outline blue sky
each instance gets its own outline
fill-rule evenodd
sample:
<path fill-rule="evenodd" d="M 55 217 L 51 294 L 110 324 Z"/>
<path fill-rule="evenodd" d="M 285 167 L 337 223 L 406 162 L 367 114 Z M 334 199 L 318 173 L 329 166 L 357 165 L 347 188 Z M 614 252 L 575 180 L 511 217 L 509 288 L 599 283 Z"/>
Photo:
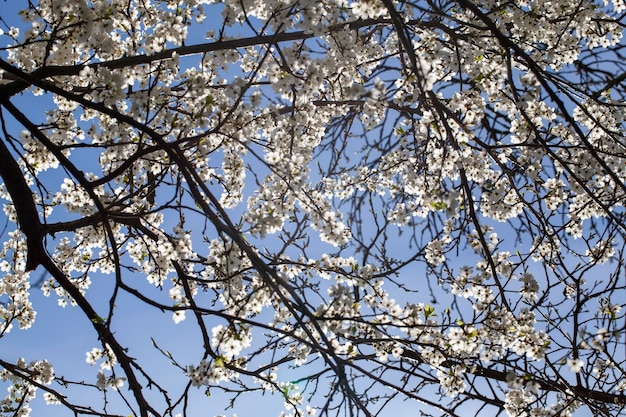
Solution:
<path fill-rule="evenodd" d="M 4 359 L 12 360 L 23 357 L 29 360 L 47 358 L 56 366 L 58 374 L 73 380 L 95 381 L 95 376 L 98 368 L 89 366 L 85 361 L 85 353 L 98 345 L 95 333 L 81 312 L 76 307 L 58 308 L 55 295 L 45 298 L 37 288 L 32 288 L 32 301 L 38 314 L 34 327 L 27 331 L 14 330 L 0 340 L 0 350 Z M 132 301 L 127 295 L 117 301 L 115 330 L 122 343 L 127 342 L 131 346 L 129 356 L 140 358 L 143 366 L 159 375 L 160 379 L 175 387 L 185 384 L 180 371 L 173 367 L 161 367 L 164 358 L 152 347 L 152 336 L 161 348 L 171 351 L 182 365 L 195 364 L 202 355 L 201 344 L 191 318 L 178 325 L 173 324 L 170 313 L 162 313 L 154 309 Z M 273 397 L 259 398 L 255 396 L 239 402 L 237 410 L 239 416 L 277 415 L 283 404 L 280 394 Z M 96 311 L 107 311 L 107 302 L 112 289 L 109 276 L 94 275 L 92 288 L 87 292 L 87 297 L 96 307 Z M 199 400 L 189 414 L 193 416 L 210 416 L 221 414 L 229 399 L 215 391 L 212 397 Z M 403 417 L 417 415 L 418 404 L 398 402 L 386 410 L 385 415 Z M 67 412 L 60 406 L 41 408 L 41 401 L 33 401 L 34 416 L 43 415 L 54 417 L 67 416 Z M 25 1 L 9 0 L 1 4 L 0 16 L 7 22 L 13 22 L 13 14 Z M 425 279 L 425 269 L 422 263 L 417 266 L 412 266 L 403 272 L 402 278 L 410 282 Z M 26 96 L 16 98 L 16 103 L 27 105 L 34 118 L 42 117 L 43 106 Z M 399 257 L 411 255 L 407 242 L 399 238 L 394 240 L 393 249 Z M 430 302 L 430 296 L 426 288 L 420 293 L 411 295 L 413 302 Z M 142 276 L 137 276 L 137 287 L 147 291 L 153 291 Z M 438 309 L 444 309 L 450 297 L 440 292 Z M 297 379 L 300 375 L 297 370 L 283 372 L 285 380 Z M 75 392 L 74 400 L 84 403 L 88 392 Z M 311 252 L 322 252 L 328 249 L 313 237 L 316 245 Z M 46 173 L 52 182 L 57 181 L 56 173 Z M 101 398 L 98 392 L 93 397 L 94 404 L 98 405 Z M 535 273 L 542 274 L 541 265 L 536 265 Z M 199 31 L 204 32 L 207 28 L 203 26 L 194 37 L 201 38 Z M 32 277 L 38 278 L 42 270 L 37 270 Z M 202 397 L 202 390 L 197 390 L 198 398 Z M 408 295 L 397 293 L 398 299 Z"/>
<path fill-rule="evenodd" d="M 15 361 L 21 357 L 28 361 L 46 359 L 52 363 L 58 376 L 62 376 L 70 381 L 83 381 L 95 383 L 98 366 L 91 366 L 85 362 L 86 353 L 95 347 L 100 347 L 96 334 L 89 321 L 77 307 L 58 307 L 56 295 L 45 297 L 39 287 L 32 287 L 31 300 L 38 316 L 32 328 L 22 331 L 16 328 L 0 339 L 0 351 L 4 360 Z M 161 353 L 152 344 L 153 339 L 161 349 L 170 351 L 182 366 L 197 364 L 203 353 L 202 342 L 192 318 L 178 324 L 173 323 L 170 312 L 163 313 L 153 308 L 137 302 L 128 295 L 122 295 L 117 299 L 114 330 L 122 345 L 129 346 L 129 355 L 139 359 L 139 363 L 158 381 L 171 390 L 174 400 L 188 381 L 177 367 L 169 366 Z M 196 416 L 230 415 L 234 410 L 223 411 L 229 406 L 229 397 L 213 389 L 211 397 L 205 397 L 203 388 L 191 388 L 195 393 L 187 415 Z M 246 399 L 237 403 L 237 411 L 240 416 L 253 415 L 277 415 L 283 408 L 283 398 L 279 395 Z M 112 289 L 111 276 L 96 274 L 91 276 L 92 285 L 85 295 L 97 311 L 108 312 L 108 302 Z M 52 102 L 48 96 L 33 98 L 29 93 L 12 98 L 16 105 L 27 110 L 34 122 L 43 122 L 46 118 L 44 112 Z M 28 3 L 23 0 L 10 0 L 0 3 L 1 24 L 15 25 L 22 28 L 23 23 L 16 13 Z M 92 404 L 97 410 L 102 404 L 102 394 L 92 389 L 73 388 L 67 392 L 69 401 L 81 404 Z M 32 402 L 33 416 L 63 417 L 69 414 L 63 406 L 44 406 L 41 390 Z M 214 6 L 207 22 L 190 34 L 189 43 L 206 41 L 203 36 L 211 24 L 210 17 L 221 19 Z M 61 172 L 47 171 L 44 176 L 45 181 L 58 184 L 66 176 Z M 147 283 L 144 276 L 138 275 L 135 283 L 137 288 L 147 292 L 155 292 L 154 288 Z M 126 409 L 115 396 L 110 395 L 112 410 L 124 414 Z M 40 268 L 32 273 L 32 282 L 48 276 Z M 167 305 L 167 287 L 161 295 Z M 4 214 L 0 212 L 0 224 L 5 224 Z M 11 122 L 17 134 L 22 128 Z M 7 37 L 0 37 L 0 44 L 8 42 Z M 6 33 L 8 27 L 0 26 Z"/>

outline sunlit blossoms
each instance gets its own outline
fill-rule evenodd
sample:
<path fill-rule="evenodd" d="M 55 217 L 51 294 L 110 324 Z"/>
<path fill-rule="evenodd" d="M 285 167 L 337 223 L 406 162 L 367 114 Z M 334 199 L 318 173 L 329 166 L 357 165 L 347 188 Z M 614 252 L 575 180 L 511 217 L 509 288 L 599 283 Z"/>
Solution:
<path fill-rule="evenodd" d="M 511 1 L 297 0 L 91 0 L 14 1 L 4 6 L 0 24 L 0 239 L 0 342 L 12 347 L 22 330 L 39 334 L 38 317 L 71 317 L 77 339 L 52 369 L 45 341 L 17 356 L 0 348 L 0 379 L 8 394 L 0 403 L 0 415 L 42 415 L 35 394 L 71 415 L 193 416 L 210 411 L 245 414 L 260 400 L 271 414 L 283 416 L 392 415 L 407 404 L 423 415 L 499 414 L 513 417 L 619 415 L 626 407 L 624 335 L 624 237 L 626 233 L 626 135 L 623 1 L 515 0 Z"/>
<path fill-rule="evenodd" d="M 39 387 L 50 385 L 55 375 L 52 366 L 46 360 L 26 362 L 23 358 L 20 358 L 15 365 L 7 366 L 3 364 L 3 369 L 0 373 L 0 380 L 9 383 L 7 396 L 0 401 L 0 407 L 3 413 L 18 416 L 29 416 L 31 411 L 30 403 L 35 397 Z"/>

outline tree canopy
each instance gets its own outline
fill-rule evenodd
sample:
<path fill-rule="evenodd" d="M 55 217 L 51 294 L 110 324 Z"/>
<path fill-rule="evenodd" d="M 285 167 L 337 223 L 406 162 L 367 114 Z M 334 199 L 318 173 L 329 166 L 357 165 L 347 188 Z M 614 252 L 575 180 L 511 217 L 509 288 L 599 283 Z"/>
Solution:
<path fill-rule="evenodd" d="M 8 393 L 0 402 L 0 416 L 29 416 L 37 392 L 51 405 L 36 415 L 63 409 L 63 415 L 132 416 L 196 416 L 193 406 L 226 397 L 235 412 L 249 397 L 280 404 L 285 416 L 389 416 L 403 406 L 413 415 L 616 416 L 626 409 L 625 289 L 626 179 L 626 55 L 622 38 L 626 13 L 624 0 L 410 0 L 22 0 L 20 19 L 0 13 L 0 197 L 5 215 L 0 236 L 0 346 L 33 326 L 37 311 L 53 316 L 64 307 L 81 312 L 82 331 L 94 346 L 85 355 L 94 372 L 71 378 L 71 363 L 84 363 L 85 354 L 55 363 L 47 359 L 45 343 L 22 358 L 0 357 L 0 376 Z M 171 321 L 189 330 L 184 339 L 172 340 L 155 326 L 150 357 L 127 335 L 133 308 L 154 309 L 165 330 Z M 33 304 L 33 291 L 43 291 L 53 306 Z M 176 350 L 183 345 L 194 345 L 196 357 Z"/>

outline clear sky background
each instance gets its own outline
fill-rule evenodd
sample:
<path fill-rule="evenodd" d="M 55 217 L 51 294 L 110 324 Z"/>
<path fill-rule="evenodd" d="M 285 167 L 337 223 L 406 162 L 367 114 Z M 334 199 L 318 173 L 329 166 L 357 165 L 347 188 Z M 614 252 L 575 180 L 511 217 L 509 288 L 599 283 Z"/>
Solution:
<path fill-rule="evenodd" d="M 47 359 L 54 365 L 58 376 L 62 375 L 69 380 L 95 382 L 98 367 L 88 365 L 85 360 L 85 353 L 99 345 L 94 331 L 81 311 L 74 307 L 59 308 L 55 294 L 46 298 L 38 288 L 32 288 L 31 299 L 38 316 L 34 326 L 25 332 L 15 328 L 11 333 L 0 338 L 0 356 L 6 360 L 16 360 L 20 357 L 30 360 Z M 164 358 L 152 345 L 152 337 L 161 348 L 172 352 L 182 365 L 196 364 L 203 353 L 201 342 L 196 327 L 190 318 L 179 324 L 174 324 L 169 313 L 162 313 L 152 307 L 135 302 L 126 295 L 118 299 L 114 329 L 122 344 L 130 346 L 129 356 L 138 358 L 147 371 L 156 376 L 158 381 L 167 381 L 167 387 L 182 388 L 186 381 L 180 370 L 174 367 L 163 367 Z M 239 417 L 249 416 L 253 417 L 278 416 L 284 402 L 279 394 L 272 397 L 253 395 L 238 402 L 236 410 Z M 231 415 L 232 410 L 224 411 L 230 398 L 214 390 L 211 397 L 194 402 L 188 416 L 213 416 L 221 414 Z M 92 286 L 87 293 L 87 297 L 95 306 L 97 311 L 107 311 L 108 295 L 112 291 L 111 276 L 97 274 L 92 277 Z M 70 415 L 63 406 L 43 406 L 40 392 L 38 398 L 31 403 L 33 417 L 64 417 Z M 421 407 L 418 403 L 396 401 L 382 416 L 407 417 L 417 416 Z M 0 0 L 0 16 L 4 22 L 15 25 L 15 12 L 26 5 L 26 0 Z M 81 403 L 92 402 L 96 408 L 101 404 L 102 396 L 93 390 L 71 390 L 69 400 Z M 424 280 L 426 272 L 422 264 L 414 264 L 401 275 L 406 280 Z M 31 101 L 30 95 L 15 98 L 16 104 L 27 105 L 31 116 L 45 109 L 39 102 Z M 189 44 L 201 39 L 204 32 L 211 27 L 211 17 L 219 19 L 219 13 L 209 14 L 208 21 L 193 32 Z M 398 238 L 396 249 L 399 258 L 411 254 L 406 242 Z M 411 295 L 413 302 L 430 303 L 430 293 L 425 287 L 422 293 Z M 146 291 L 155 291 L 142 276 L 137 275 L 137 288 L 142 288 Z M 296 369 L 282 373 L 280 379 L 295 380 L 301 375 Z M 449 296 L 441 292 L 437 294 L 440 308 L 445 309 Z M 42 276 L 41 267 L 32 274 L 33 282 Z M 319 247 L 311 250 L 325 251 L 324 246 L 318 242 Z M 56 176 L 61 173 L 48 172 L 44 175 Z M 0 213 L 0 229 L 5 220 Z M 7 38 L 0 37 L 0 43 L 4 44 Z M 198 389 L 198 398 L 202 396 L 202 389 Z M 536 270 L 531 272 L 542 273 L 538 265 Z M 407 294 L 394 294 L 401 298 Z M 576 416 L 586 416 L 583 412 Z"/>
<path fill-rule="evenodd" d="M 45 297 L 38 286 L 32 286 L 30 299 L 38 316 L 34 324 L 29 330 L 20 330 L 15 326 L 11 332 L 0 339 L 0 355 L 4 360 L 16 362 L 21 357 L 28 361 L 46 359 L 54 366 L 57 376 L 62 376 L 67 380 L 95 383 L 99 367 L 89 365 L 86 361 L 86 353 L 95 347 L 101 347 L 96 334 L 89 321 L 78 307 L 59 307 L 56 295 Z M 169 312 L 163 313 L 156 309 L 139 302 L 128 295 L 122 295 L 117 302 L 113 328 L 122 345 L 129 347 L 128 355 L 137 358 L 145 370 L 172 392 L 172 398 L 176 399 L 188 381 L 179 368 L 166 365 L 167 361 L 153 345 L 153 340 L 161 349 L 171 352 L 182 366 L 196 365 L 203 355 L 202 340 L 192 318 L 175 325 Z M 190 404 L 188 416 L 201 416 L 230 415 L 235 411 L 241 416 L 277 416 L 283 408 L 284 401 L 280 395 L 262 397 L 257 395 L 242 398 L 237 402 L 235 410 L 228 408 L 231 397 L 217 390 L 212 390 L 210 398 L 204 395 L 204 388 L 191 388 L 197 394 Z M 91 274 L 92 285 L 85 295 L 97 311 L 108 312 L 108 303 L 112 288 L 112 276 Z M 44 112 L 52 104 L 49 97 L 33 97 L 30 93 L 12 98 L 14 103 L 23 109 L 28 109 L 28 114 L 36 122 L 43 122 L 46 118 Z M 18 11 L 27 6 L 27 0 L 0 0 L 0 28 L 7 32 L 6 25 L 24 28 L 24 23 L 17 15 Z M 221 23 L 220 5 L 212 5 L 205 24 L 194 26 L 187 43 L 206 42 L 204 35 L 207 30 L 218 28 Z M 64 406 L 46 406 L 42 398 L 43 391 L 39 391 L 36 399 L 31 402 L 32 417 L 64 417 L 71 414 Z M 102 406 L 103 394 L 94 390 L 75 387 L 68 392 L 68 401 L 80 404 L 92 404 L 96 410 Z M 128 410 L 115 395 L 110 395 L 111 407 L 109 411 L 123 413 Z M 145 276 L 137 274 L 136 288 L 153 293 L 157 290 L 146 282 Z M 51 183 L 63 180 L 65 173 L 48 170 L 43 178 Z M 41 267 L 31 274 L 32 283 L 49 278 Z M 16 134 L 23 128 L 7 117 Z M 165 304 L 170 304 L 166 287 L 162 294 Z M 0 228 L 6 223 L 6 216 L 0 212 Z M 0 41 L 3 45 L 11 41 L 7 36 L 1 36 Z M 292 376 L 295 380 L 302 375 L 295 371 Z M 0 390 L 7 386 L 0 382 Z M 151 394 L 146 390 L 146 395 L 149 399 Z M 13 225 L 9 224 L 8 230 L 12 230 Z"/>

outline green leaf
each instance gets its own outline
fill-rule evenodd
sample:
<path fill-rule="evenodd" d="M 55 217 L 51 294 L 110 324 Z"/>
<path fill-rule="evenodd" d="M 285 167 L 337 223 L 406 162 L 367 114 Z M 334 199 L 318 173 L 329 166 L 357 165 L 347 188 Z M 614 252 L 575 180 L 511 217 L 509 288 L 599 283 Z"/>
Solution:
<path fill-rule="evenodd" d="M 215 366 L 220 368 L 224 367 L 226 362 L 226 358 L 222 355 L 221 355 L 216 358 L 215 359 Z"/>
<path fill-rule="evenodd" d="M 447 207 L 447 203 L 440 201 L 438 202 L 432 202 L 431 201 L 430 206 L 436 210 L 440 211 L 446 209 Z"/>

